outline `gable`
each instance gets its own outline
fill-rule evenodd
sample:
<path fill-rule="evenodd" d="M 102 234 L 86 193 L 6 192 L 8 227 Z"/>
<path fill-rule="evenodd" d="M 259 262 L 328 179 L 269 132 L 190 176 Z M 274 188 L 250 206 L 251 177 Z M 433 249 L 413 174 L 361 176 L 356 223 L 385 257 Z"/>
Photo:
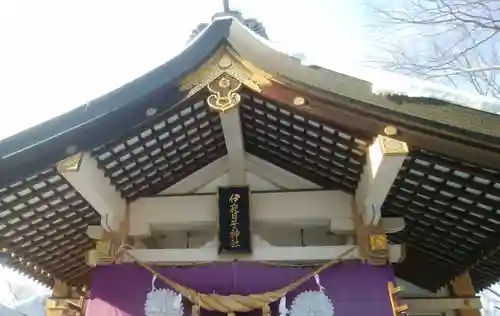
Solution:
<path fill-rule="evenodd" d="M 0 206 L 0 232 L 5 234 L 4 246 L 21 258 L 14 264 L 48 283 L 55 277 L 83 284 L 90 270 L 84 263 L 85 252 L 95 246 L 86 233 L 86 227 L 97 224 L 116 207 L 149 196 L 213 192 L 218 185 L 247 183 L 259 190 L 276 190 L 333 189 L 354 195 L 364 169 L 370 144 L 390 125 L 398 132 L 390 136 L 409 144 L 410 150 L 382 207 L 383 216 L 403 216 L 408 224 L 405 230 L 390 236 L 391 242 L 407 244 L 407 259 L 396 267 L 399 276 L 426 288 L 435 290 L 469 267 L 477 288 L 485 287 L 500 275 L 497 260 L 499 199 L 495 190 L 500 188 L 500 159 L 497 135 L 493 128 L 499 119 L 451 106 L 437 108 L 424 104 L 396 103 L 379 96 L 368 95 L 368 83 L 322 69 L 302 66 L 293 58 L 274 51 L 257 40 L 235 21 L 226 19 L 215 22 L 180 55 L 154 71 L 86 106 L 0 143 Z M 244 86 L 236 91 L 241 100 L 236 109 L 222 113 L 214 111 L 208 99 L 215 94 L 207 86 L 224 73 Z M 62 160 L 79 152 L 76 174 L 54 167 Z M 83 174 L 88 171 L 85 176 L 92 179 L 93 193 L 82 192 Z M 230 63 L 221 63 L 224 54 L 230 58 Z M 81 158 L 90 163 L 80 167 Z M 414 271 L 427 271 L 424 276 Z"/>

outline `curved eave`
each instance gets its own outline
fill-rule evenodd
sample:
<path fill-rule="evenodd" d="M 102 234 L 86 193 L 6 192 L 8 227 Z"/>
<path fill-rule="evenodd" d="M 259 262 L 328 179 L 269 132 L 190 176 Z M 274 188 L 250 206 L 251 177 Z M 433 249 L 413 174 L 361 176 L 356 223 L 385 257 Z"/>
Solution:
<path fill-rule="evenodd" d="M 434 150 L 439 153 L 453 156 L 457 159 L 497 169 L 500 167 L 500 116 L 490 113 L 446 102 L 423 102 L 419 99 L 409 98 L 396 98 L 373 94 L 372 83 L 319 67 L 303 65 L 300 60 L 275 49 L 264 40 L 251 33 L 241 23 L 236 22 L 231 25 L 228 40 L 232 48 L 244 59 L 270 74 L 278 81 L 287 86 L 297 94 L 301 94 L 326 105 L 321 112 L 312 102 L 308 112 L 316 112 L 320 118 L 335 120 L 341 125 L 374 135 L 383 132 L 383 123 L 400 127 L 404 132 L 397 136 L 413 145 L 413 147 Z M 334 117 L 341 112 L 348 113 L 351 118 L 368 118 L 371 122 L 378 121 L 370 127 L 359 120 L 344 120 Z"/>
<path fill-rule="evenodd" d="M 410 98 L 396 98 L 379 95 L 372 93 L 372 83 L 320 67 L 303 65 L 299 59 L 276 50 L 251 33 L 238 22 L 232 24 L 228 40 L 234 50 L 246 60 L 274 76 L 279 80 L 308 94 L 313 95 L 339 105 L 346 102 L 350 102 L 354 108 L 368 113 L 374 111 L 382 115 L 389 114 L 418 122 L 421 128 L 425 128 L 425 123 L 433 128 L 442 128 L 458 136 L 465 136 L 472 139 L 471 135 L 478 140 L 490 145 L 499 144 L 500 136 L 500 116 L 490 113 L 454 104 L 443 102 L 424 102 L 420 99 Z"/>
<path fill-rule="evenodd" d="M 297 59 L 273 48 L 233 18 L 224 18 L 213 21 L 182 53 L 156 69 L 108 94 L 76 109 L 0 142 L 0 185 L 14 181 L 21 177 L 52 165 L 66 156 L 70 147 L 80 151 L 88 150 L 115 138 L 134 126 L 146 120 L 146 109 L 154 106 L 160 113 L 179 102 L 186 94 L 178 89 L 182 79 L 201 65 L 224 43 L 228 43 L 241 57 L 305 94 L 309 94 L 362 115 L 380 118 L 389 118 L 398 123 L 403 123 L 410 129 L 416 129 L 440 137 L 449 137 L 450 133 L 457 141 L 488 150 L 499 150 L 500 136 L 500 116 L 495 115 L 451 104 L 438 106 L 425 103 L 395 102 L 385 97 L 373 94 L 370 83 L 322 68 L 305 66 Z M 500 164 L 499 159 L 492 164 Z"/>
<path fill-rule="evenodd" d="M 178 55 L 159 67 L 127 84 L 103 96 L 64 114 L 0 141 L 0 186 L 15 181 L 52 165 L 69 155 L 68 148 L 80 151 L 89 150 L 94 147 L 116 138 L 132 127 L 145 121 L 147 108 L 154 108 L 159 112 L 166 110 L 180 101 L 187 94 L 179 90 L 179 84 L 183 77 L 197 68 L 216 51 L 228 36 L 231 30 L 232 19 L 216 21 Z"/>

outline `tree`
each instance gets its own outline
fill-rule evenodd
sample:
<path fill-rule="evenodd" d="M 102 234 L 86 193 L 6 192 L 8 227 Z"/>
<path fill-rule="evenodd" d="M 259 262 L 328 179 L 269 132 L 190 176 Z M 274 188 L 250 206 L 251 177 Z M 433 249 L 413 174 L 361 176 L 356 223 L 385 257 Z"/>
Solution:
<path fill-rule="evenodd" d="M 483 95 L 500 98 L 500 0 L 397 0 L 391 3 L 387 0 L 371 0 L 369 6 L 372 19 L 369 30 L 373 34 L 383 35 L 375 38 L 379 48 L 375 62 L 388 70 L 448 84 L 458 88 L 473 89 Z"/>

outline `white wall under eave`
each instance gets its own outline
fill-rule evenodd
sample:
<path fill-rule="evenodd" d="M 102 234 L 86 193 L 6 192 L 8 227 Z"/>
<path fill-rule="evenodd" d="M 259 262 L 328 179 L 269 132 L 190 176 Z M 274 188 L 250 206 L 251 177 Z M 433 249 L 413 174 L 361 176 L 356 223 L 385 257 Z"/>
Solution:
<path fill-rule="evenodd" d="M 340 191 L 330 190 L 328 191 L 269 192 L 254 193 L 250 195 L 252 225 L 269 224 L 277 226 L 284 225 L 297 228 L 326 227 L 330 225 L 330 229 L 335 232 L 352 232 L 354 228 L 351 209 L 352 205 L 352 196 Z M 138 237 L 150 235 L 151 231 L 187 231 L 204 230 L 208 227 L 215 227 L 217 216 L 217 201 L 215 195 L 192 195 L 188 196 L 161 196 L 140 198 L 130 204 L 130 224 L 129 235 Z"/>
<path fill-rule="evenodd" d="M 278 186 L 252 173 L 247 171 L 246 174 L 246 180 L 249 186 L 252 191 L 272 191 L 283 190 L 284 188 Z M 213 181 L 207 184 L 195 192 L 198 193 L 216 193 L 218 188 L 222 186 L 227 186 L 229 183 L 229 177 L 227 172 L 221 176 Z"/>
<path fill-rule="evenodd" d="M 295 175 L 268 162 L 247 153 L 245 166 L 244 176 L 247 184 L 252 191 L 300 190 L 321 189 L 321 187 L 309 181 Z M 163 191 L 157 195 L 171 195 L 201 193 L 216 193 L 219 186 L 227 186 L 231 183 L 229 182 L 228 165 L 229 163 L 226 155 Z"/>
<path fill-rule="evenodd" d="M 437 292 L 432 292 L 418 286 L 414 284 L 399 278 L 396 278 L 396 284 L 404 289 L 403 290 L 400 295 L 403 297 L 445 297 L 449 296 L 449 291 L 445 288 L 443 288 Z"/>

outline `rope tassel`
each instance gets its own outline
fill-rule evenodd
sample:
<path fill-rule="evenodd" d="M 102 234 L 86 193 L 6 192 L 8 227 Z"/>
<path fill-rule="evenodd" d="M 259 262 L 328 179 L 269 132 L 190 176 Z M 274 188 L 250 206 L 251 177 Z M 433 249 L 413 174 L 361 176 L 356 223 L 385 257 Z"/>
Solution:
<path fill-rule="evenodd" d="M 192 307 L 192 311 L 191 316 L 200 316 L 200 306 L 196 304 L 193 304 Z"/>
<path fill-rule="evenodd" d="M 149 265 L 139 260 L 132 254 L 126 250 L 132 248 L 128 246 L 122 246 L 122 250 L 131 259 L 157 277 L 177 292 L 188 299 L 193 303 L 192 312 L 192 316 L 199 316 L 201 308 L 211 311 L 216 311 L 225 313 L 229 316 L 233 316 L 235 312 L 248 312 L 257 309 L 262 309 L 262 316 L 271 316 L 269 304 L 278 300 L 301 285 L 308 280 L 319 274 L 326 269 L 339 262 L 350 253 L 358 248 L 356 245 L 348 249 L 334 259 L 315 270 L 291 283 L 284 287 L 271 292 L 247 295 L 243 295 L 233 294 L 225 296 L 216 294 L 200 293 L 191 288 L 186 287 L 160 274 L 153 268 Z"/>
<path fill-rule="evenodd" d="M 270 308 L 268 304 L 265 304 L 262 309 L 262 316 L 271 316 L 271 313 Z"/>

